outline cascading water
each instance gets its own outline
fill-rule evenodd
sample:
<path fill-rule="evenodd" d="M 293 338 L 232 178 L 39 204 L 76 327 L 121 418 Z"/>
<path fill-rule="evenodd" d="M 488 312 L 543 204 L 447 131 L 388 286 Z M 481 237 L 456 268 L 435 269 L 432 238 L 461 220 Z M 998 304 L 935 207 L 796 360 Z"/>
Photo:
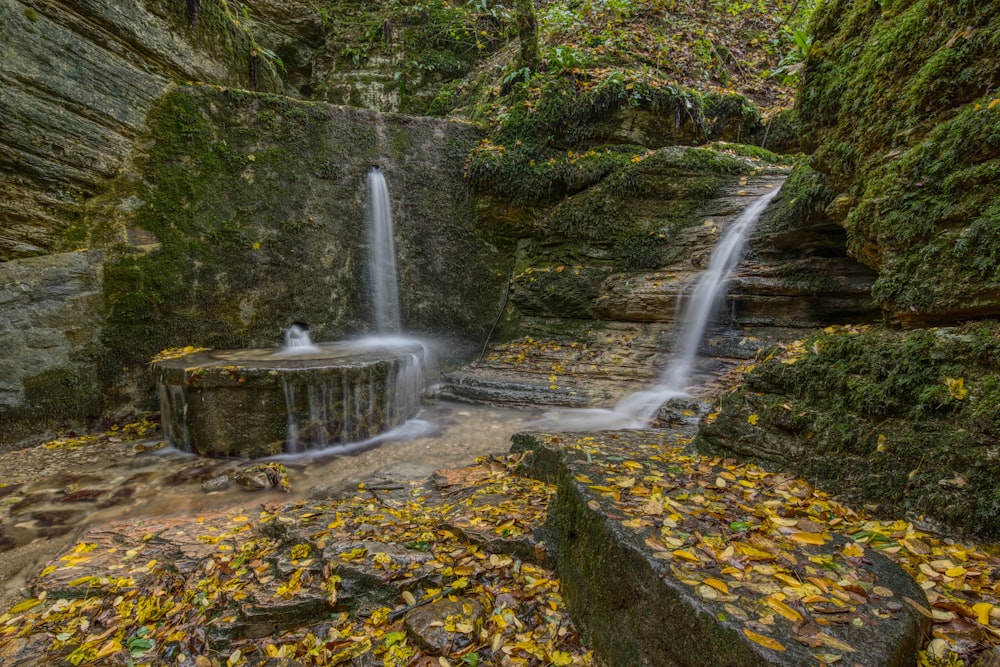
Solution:
<path fill-rule="evenodd" d="M 375 330 L 378 334 L 391 334 L 400 332 L 400 312 L 393 223 L 387 181 L 378 167 L 373 167 L 368 173 L 366 181 L 367 191 L 367 200 L 365 214 L 368 233 L 368 253 L 369 273 L 372 289 L 372 302 Z"/>
<path fill-rule="evenodd" d="M 313 344 L 305 323 L 297 322 L 287 329 L 283 348 L 200 352 L 158 363 L 164 430 L 171 443 L 177 448 L 205 455 L 249 458 L 316 451 L 373 441 L 413 420 L 419 409 L 429 358 L 428 345 L 400 335 L 400 313 L 392 219 L 386 181 L 379 168 L 373 168 L 367 175 L 366 221 L 368 230 L 369 274 L 375 335 L 352 341 Z"/>
<path fill-rule="evenodd" d="M 613 410 L 599 409 L 566 410 L 547 413 L 537 424 L 543 429 L 568 431 L 643 428 L 653 420 L 661 405 L 673 398 L 686 396 L 691 372 L 707 327 L 716 312 L 730 276 L 741 258 L 749 233 L 771 201 L 781 191 L 779 187 L 755 200 L 731 223 L 711 254 L 708 268 L 700 274 L 680 318 L 681 330 L 677 340 L 677 346 L 671 362 L 661 375 L 659 383 L 650 389 L 633 393 L 623 398 Z"/>
<path fill-rule="evenodd" d="M 284 345 L 281 351 L 282 354 L 294 356 L 294 355 L 309 354 L 318 352 L 320 348 L 316 344 L 312 343 L 307 324 L 300 322 L 295 322 L 285 331 L 284 338 Z"/>

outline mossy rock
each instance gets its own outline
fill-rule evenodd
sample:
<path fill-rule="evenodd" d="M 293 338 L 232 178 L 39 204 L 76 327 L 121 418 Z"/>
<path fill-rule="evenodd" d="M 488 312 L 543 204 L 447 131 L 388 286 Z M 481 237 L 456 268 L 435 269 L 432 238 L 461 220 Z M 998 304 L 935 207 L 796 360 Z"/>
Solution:
<path fill-rule="evenodd" d="M 848 233 L 851 254 L 880 272 L 873 294 L 881 305 L 906 321 L 951 321 L 1000 313 L 1000 241 L 995 233 L 1000 221 L 1000 115 L 994 82 L 1000 77 L 1000 62 L 993 56 L 1000 48 L 1000 1 L 939 3 L 926 0 L 884 3 L 838 0 L 820 5 L 813 16 L 814 47 L 810 54 L 797 107 L 803 147 L 813 153 L 813 166 L 828 176 L 829 187 L 847 203 L 837 215 Z"/>
<path fill-rule="evenodd" d="M 950 329 L 903 331 L 878 328 L 860 331 L 851 328 L 814 333 L 792 356 L 775 356 L 757 365 L 747 376 L 744 388 L 721 397 L 717 415 L 704 423 L 696 442 L 699 450 L 741 457 L 788 469 L 851 501 L 868 504 L 884 515 L 926 516 L 961 532 L 992 541 L 1000 537 L 1000 492 L 996 488 L 1000 457 L 997 441 L 1000 425 L 1000 324 L 989 322 Z"/>

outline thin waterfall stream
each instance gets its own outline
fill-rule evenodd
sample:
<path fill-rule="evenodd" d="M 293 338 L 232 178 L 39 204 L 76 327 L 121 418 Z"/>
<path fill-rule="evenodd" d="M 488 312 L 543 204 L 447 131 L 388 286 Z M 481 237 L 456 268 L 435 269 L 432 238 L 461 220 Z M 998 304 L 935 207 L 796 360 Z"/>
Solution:
<path fill-rule="evenodd" d="M 643 428 L 650 424 L 663 404 L 672 399 L 689 395 L 688 388 L 692 371 L 706 330 L 716 313 L 730 276 L 742 257 L 750 232 L 770 203 L 780 191 L 780 186 L 755 200 L 733 220 L 713 250 L 707 268 L 699 274 L 679 321 L 680 328 L 671 361 L 662 373 L 658 383 L 651 388 L 626 395 L 612 410 L 599 408 L 560 410 L 547 413 L 534 425 L 543 430 L 574 431 Z"/>
<path fill-rule="evenodd" d="M 368 173 L 366 181 L 367 189 L 367 200 L 365 214 L 368 233 L 368 250 L 369 272 L 372 289 L 372 305 L 375 330 L 378 334 L 392 334 L 400 332 L 400 309 L 393 223 L 388 186 L 382 171 L 377 167 L 373 167 Z"/>

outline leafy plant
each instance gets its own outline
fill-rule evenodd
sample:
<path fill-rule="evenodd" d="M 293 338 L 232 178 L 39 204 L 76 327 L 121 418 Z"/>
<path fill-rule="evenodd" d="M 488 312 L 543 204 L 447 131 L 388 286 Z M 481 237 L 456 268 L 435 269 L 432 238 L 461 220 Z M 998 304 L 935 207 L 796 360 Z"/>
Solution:
<path fill-rule="evenodd" d="M 810 52 L 813 44 L 813 36 L 804 30 L 795 30 L 792 32 L 793 48 L 779 62 L 777 67 L 771 72 L 771 76 L 778 79 L 786 85 L 795 85 L 798 81 L 798 74 Z"/>

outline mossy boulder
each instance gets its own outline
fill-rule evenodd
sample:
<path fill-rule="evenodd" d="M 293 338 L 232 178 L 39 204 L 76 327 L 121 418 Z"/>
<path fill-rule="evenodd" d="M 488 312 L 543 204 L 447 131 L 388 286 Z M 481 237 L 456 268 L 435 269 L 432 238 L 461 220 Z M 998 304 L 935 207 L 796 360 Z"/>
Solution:
<path fill-rule="evenodd" d="M 734 466 L 718 458 L 691 457 L 670 444 L 679 434 L 674 430 L 560 434 L 524 433 L 515 434 L 511 451 L 522 453 L 521 471 L 557 485 L 544 528 L 568 607 L 585 640 L 601 663 L 618 667 L 729 665 L 806 665 L 826 661 L 819 655 L 836 641 L 857 655 L 858 664 L 901 667 L 912 664 L 929 621 L 898 599 L 924 600 L 923 590 L 897 565 L 873 550 L 853 562 L 844 557 L 845 538 L 816 539 L 806 548 L 769 527 L 763 507 L 784 505 L 775 489 L 747 494 L 767 473 L 754 466 Z M 889 595 L 852 598 L 850 609 L 859 620 L 823 625 L 824 636 L 817 641 L 808 617 L 788 608 L 767 627 L 754 621 L 779 585 L 754 574 L 760 565 L 741 567 L 747 553 L 793 580 L 805 581 L 808 576 L 853 582 L 858 591 L 873 584 L 891 589 Z M 776 487 L 790 485 L 799 499 L 813 495 L 807 484 L 775 477 Z M 739 580 L 725 584 L 724 580 L 733 569 L 742 572 Z M 800 517 L 794 501 L 780 513 Z M 824 502 L 821 495 L 802 502 L 802 508 Z M 738 482 L 719 484 L 720 473 Z M 780 596 L 795 605 L 794 596 Z"/>
<path fill-rule="evenodd" d="M 696 442 L 700 451 L 739 457 L 791 470 L 829 491 L 885 515 L 923 517 L 976 537 L 993 540 L 1000 538 L 1000 495 L 996 483 L 1000 470 L 1000 364 L 1000 324 L 992 322 L 947 329 L 904 331 L 850 327 L 818 332 L 780 355 L 775 351 L 748 374 L 743 388 L 721 397 L 717 410 L 704 422 Z"/>
<path fill-rule="evenodd" d="M 872 291 L 879 304 L 906 321 L 951 321 L 1000 313 L 1000 239 L 995 232 L 1000 224 L 1000 107 L 995 81 L 1000 77 L 1000 63 L 995 56 L 1000 47 L 1000 1 L 939 3 L 928 0 L 883 2 L 838 0 L 821 4 L 813 16 L 814 45 L 806 64 L 804 83 L 797 105 L 803 147 L 813 153 L 813 166 L 828 176 L 828 183 L 839 199 L 831 211 L 848 232 L 850 253 L 880 273 Z"/>

